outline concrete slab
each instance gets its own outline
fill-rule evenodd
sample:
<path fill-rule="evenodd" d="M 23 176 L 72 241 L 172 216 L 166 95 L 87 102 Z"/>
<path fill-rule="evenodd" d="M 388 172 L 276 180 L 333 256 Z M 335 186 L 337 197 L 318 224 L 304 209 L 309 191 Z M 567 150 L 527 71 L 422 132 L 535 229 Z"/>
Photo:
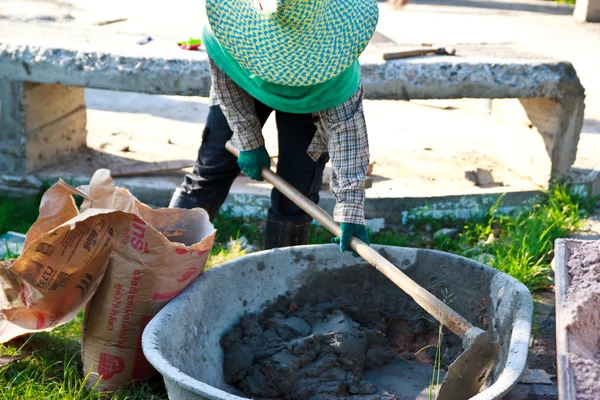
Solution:
<path fill-rule="evenodd" d="M 568 237 L 572 239 L 589 240 L 600 240 L 600 214 L 596 214 L 591 216 L 587 219 L 586 224 L 583 230 L 579 232 L 576 232 L 572 235 Z"/>
<path fill-rule="evenodd" d="M 137 45 L 131 36 L 103 32 L 97 28 L 64 30 L 51 26 L 32 26 L 28 23 L 6 22 L 0 25 L 0 70 L 6 79 L 92 88 L 159 94 L 207 96 L 210 88 L 210 78 L 206 53 L 202 51 L 184 51 L 173 45 L 172 38 L 158 36 L 144 46 Z M 490 49 L 480 46 L 476 48 L 458 46 L 459 57 L 430 56 L 383 62 L 381 49 L 400 46 L 376 42 L 361 55 L 362 77 L 366 97 L 374 99 L 401 99 L 472 98 L 552 98 L 561 99 L 571 96 L 583 96 L 583 90 L 575 71 L 569 63 L 552 57 L 542 57 L 533 52 L 524 52 L 514 47 Z"/>

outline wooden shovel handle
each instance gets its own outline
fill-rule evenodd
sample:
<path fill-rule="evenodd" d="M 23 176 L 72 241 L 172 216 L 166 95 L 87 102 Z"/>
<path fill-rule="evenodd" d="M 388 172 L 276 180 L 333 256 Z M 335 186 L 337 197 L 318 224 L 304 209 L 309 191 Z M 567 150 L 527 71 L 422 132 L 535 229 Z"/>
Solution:
<path fill-rule="evenodd" d="M 353 235 L 350 244 L 351 248 L 404 291 L 418 304 L 437 320 L 458 336 L 462 338 L 468 330 L 473 327 L 468 321 L 432 294 L 420 286 L 371 247 Z M 263 166 L 262 175 L 265 180 L 270 183 L 285 196 L 316 220 L 335 236 L 341 237 L 341 230 L 339 225 L 322 209 L 303 195 L 269 168 Z M 237 157 L 239 156 L 239 150 L 228 141 L 226 145 L 227 150 Z"/>
<path fill-rule="evenodd" d="M 417 49 L 415 50 L 408 50 L 396 52 L 388 53 L 384 53 L 382 57 L 384 61 L 385 60 L 393 60 L 407 58 L 422 56 L 431 54 L 435 54 L 436 49 Z"/>

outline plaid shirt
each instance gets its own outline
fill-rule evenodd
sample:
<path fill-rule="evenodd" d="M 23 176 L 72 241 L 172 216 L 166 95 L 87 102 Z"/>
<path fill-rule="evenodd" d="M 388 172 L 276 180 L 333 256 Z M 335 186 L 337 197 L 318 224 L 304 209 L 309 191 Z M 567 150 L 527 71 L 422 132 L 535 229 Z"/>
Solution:
<path fill-rule="evenodd" d="M 364 201 L 365 197 L 364 182 L 369 162 L 369 147 L 362 103 L 364 92 L 362 84 L 352 97 L 339 106 L 326 110 L 313 113 L 313 119 L 317 128 L 316 133 L 306 152 L 315 162 L 323 152 L 328 152 L 332 166 L 330 189 L 336 200 L 336 204 L 333 217 L 335 221 L 365 225 L 364 210 Z M 261 127 L 254 109 L 254 99 L 234 82 L 210 60 L 210 66 L 212 82 L 209 105 L 220 105 L 223 112 L 233 132 L 232 143 L 242 151 L 252 150 L 265 145 Z"/>

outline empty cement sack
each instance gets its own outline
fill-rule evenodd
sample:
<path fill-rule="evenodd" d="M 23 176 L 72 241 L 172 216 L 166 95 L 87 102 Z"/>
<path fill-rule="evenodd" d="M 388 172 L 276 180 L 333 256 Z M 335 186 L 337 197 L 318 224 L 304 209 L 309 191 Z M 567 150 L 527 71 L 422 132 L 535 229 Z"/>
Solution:
<path fill-rule="evenodd" d="M 26 333 L 48 330 L 72 320 L 82 308 L 86 307 L 83 330 L 82 355 L 85 375 L 90 374 L 87 384 L 108 391 L 151 376 L 152 372 L 141 351 L 141 335 L 146 324 L 165 304 L 202 273 L 214 241 L 215 230 L 204 210 L 166 209 L 154 210 L 135 199 L 126 189 L 116 188 L 108 170 L 98 170 L 88 185 L 76 189 L 60 181 L 43 195 L 38 219 L 28 232 L 22 253 L 16 260 L 0 263 L 0 342 L 5 342 Z M 73 199 L 75 193 L 85 198 L 79 210 Z"/>
<path fill-rule="evenodd" d="M 114 242 L 104 277 L 86 309 L 83 326 L 83 336 L 82 351 L 84 374 L 92 372 L 87 384 L 104 391 L 111 391 L 135 381 L 145 380 L 155 373 L 143 355 L 141 341 L 143 329 L 156 313 L 198 276 L 202 273 L 214 241 L 215 230 L 204 210 L 161 209 L 155 210 L 138 201 L 126 189 L 116 188 L 107 170 L 98 170 L 88 186 L 79 188 L 88 195 L 81 207 L 82 210 L 105 209 L 117 210 L 132 216 L 126 223 L 119 226 L 114 235 Z"/>
<path fill-rule="evenodd" d="M 0 263 L 0 342 L 4 343 L 29 332 L 46 331 L 72 320 L 93 295 L 104 275 L 110 256 L 117 227 L 135 216 L 112 210 L 90 209 L 80 214 L 71 195 L 78 192 L 61 181 L 46 191 L 41 201 L 39 217 L 27 234 L 21 255 L 14 260 Z"/>

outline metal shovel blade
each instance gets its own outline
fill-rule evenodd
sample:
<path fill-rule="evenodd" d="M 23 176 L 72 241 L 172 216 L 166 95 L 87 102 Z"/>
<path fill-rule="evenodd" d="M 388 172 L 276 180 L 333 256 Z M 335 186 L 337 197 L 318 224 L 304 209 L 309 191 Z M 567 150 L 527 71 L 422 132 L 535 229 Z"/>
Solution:
<path fill-rule="evenodd" d="M 500 346 L 491 341 L 491 335 L 486 332 L 481 332 L 465 350 L 450 366 L 441 387 L 437 397 L 438 400 L 466 400 L 478 394 L 492 370 L 494 366 L 499 352 Z"/>

